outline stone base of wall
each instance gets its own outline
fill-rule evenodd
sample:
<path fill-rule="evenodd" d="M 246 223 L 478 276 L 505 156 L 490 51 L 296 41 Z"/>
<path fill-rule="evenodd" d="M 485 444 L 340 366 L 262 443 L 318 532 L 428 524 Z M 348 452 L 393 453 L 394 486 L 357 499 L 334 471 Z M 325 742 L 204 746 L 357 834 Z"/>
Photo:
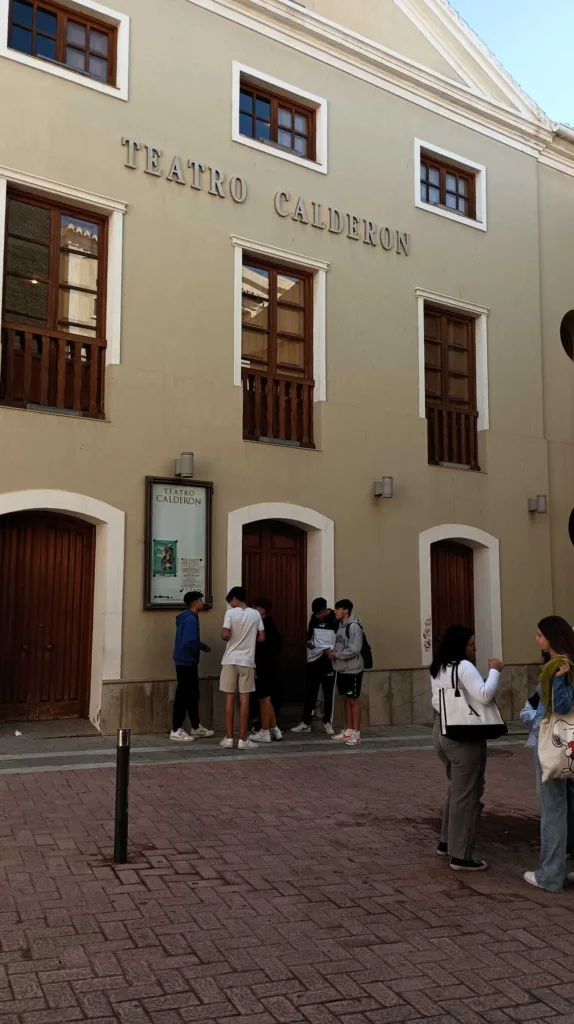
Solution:
<path fill-rule="evenodd" d="M 372 670 L 365 673 L 362 691 L 362 725 L 367 726 L 400 726 L 415 725 L 428 726 L 433 724 L 428 668 L 400 670 Z M 134 734 L 169 733 L 171 726 L 171 710 L 176 680 L 160 680 L 149 682 L 111 682 L 103 684 L 101 730 L 104 735 L 114 734 L 119 727 L 130 728 Z M 539 667 L 535 665 L 515 665 L 505 667 L 497 699 L 502 714 L 508 721 L 517 720 L 527 697 L 534 692 L 538 679 Z M 224 729 L 224 696 L 218 691 L 218 677 L 208 677 L 201 680 L 200 718 L 203 724 L 221 733 Z M 342 722 L 342 700 L 336 698 L 335 723 L 338 727 Z"/>
<path fill-rule="evenodd" d="M 171 731 L 171 714 L 176 685 L 176 680 L 161 680 L 148 682 L 118 682 L 104 683 L 102 695 L 101 730 L 103 736 L 115 733 L 118 728 L 130 728 L 134 734 L 159 734 Z M 200 680 L 200 718 L 202 725 L 224 732 L 224 697 L 218 689 L 219 677 L 207 677 Z"/>

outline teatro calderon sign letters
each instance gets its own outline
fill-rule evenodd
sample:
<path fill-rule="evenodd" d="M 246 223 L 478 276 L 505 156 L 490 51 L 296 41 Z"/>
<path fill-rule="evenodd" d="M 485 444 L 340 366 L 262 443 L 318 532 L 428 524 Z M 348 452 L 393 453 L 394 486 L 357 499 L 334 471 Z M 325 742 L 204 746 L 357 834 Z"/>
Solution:
<path fill-rule="evenodd" d="M 334 207 L 293 195 L 289 191 L 281 190 L 274 195 L 273 203 L 276 214 L 282 218 L 288 218 L 301 224 L 337 235 L 400 255 L 409 256 L 411 237 L 407 232 L 386 225 L 380 226 L 372 220 L 362 217 L 355 213 L 342 211 Z M 246 203 L 249 192 L 247 181 L 239 175 L 229 176 L 218 168 L 191 159 L 183 160 L 178 154 L 168 157 L 158 147 L 144 143 L 130 137 L 122 137 L 122 144 L 126 150 L 125 166 L 133 170 L 142 169 L 144 173 L 196 191 L 203 191 L 212 196 L 225 200 L 230 198 L 236 204 Z"/>

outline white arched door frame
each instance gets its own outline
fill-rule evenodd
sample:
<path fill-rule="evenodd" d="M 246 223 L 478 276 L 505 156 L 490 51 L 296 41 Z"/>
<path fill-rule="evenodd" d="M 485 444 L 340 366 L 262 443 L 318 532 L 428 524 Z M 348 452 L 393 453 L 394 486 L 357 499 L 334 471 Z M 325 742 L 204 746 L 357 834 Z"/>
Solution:
<path fill-rule="evenodd" d="M 332 605 L 334 598 L 334 521 L 311 509 L 288 503 L 277 502 L 256 504 L 233 510 L 228 515 L 227 590 L 242 583 L 243 525 L 262 520 L 277 520 L 289 523 L 303 529 L 307 534 L 307 589 L 308 607 L 315 597 L 322 596 Z"/>
<path fill-rule="evenodd" d="M 120 679 L 121 673 L 125 514 L 122 510 L 86 495 L 58 490 L 28 490 L 0 494 L 0 516 L 22 511 L 39 510 L 58 512 L 74 516 L 94 524 L 96 528 L 96 541 L 91 675 L 89 718 L 96 727 L 100 726 L 102 695 L 102 680 L 107 679 Z"/>
<path fill-rule="evenodd" d="M 484 670 L 489 657 L 502 657 L 502 634 L 499 542 L 497 538 L 477 528 L 459 524 L 443 524 L 422 532 L 419 537 L 421 645 L 423 665 L 429 665 L 432 659 L 432 604 L 431 545 L 437 542 L 448 540 L 457 541 L 471 547 L 474 552 L 474 583 L 475 627 L 479 667 Z"/>

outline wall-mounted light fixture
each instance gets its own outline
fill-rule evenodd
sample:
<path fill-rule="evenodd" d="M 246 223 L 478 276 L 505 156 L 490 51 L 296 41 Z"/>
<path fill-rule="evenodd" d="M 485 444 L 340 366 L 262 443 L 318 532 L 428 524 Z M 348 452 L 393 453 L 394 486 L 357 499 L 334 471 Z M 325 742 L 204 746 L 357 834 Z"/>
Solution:
<path fill-rule="evenodd" d="M 393 477 L 387 476 L 373 483 L 373 494 L 375 498 L 392 498 L 394 495 L 394 481 Z"/>
<path fill-rule="evenodd" d="M 548 510 L 548 500 L 547 495 L 537 495 L 536 497 L 528 499 L 528 509 L 529 513 L 546 514 Z"/>
<path fill-rule="evenodd" d="M 194 453 L 190 452 L 182 452 L 180 457 L 175 459 L 175 476 L 189 478 L 194 478 Z"/>

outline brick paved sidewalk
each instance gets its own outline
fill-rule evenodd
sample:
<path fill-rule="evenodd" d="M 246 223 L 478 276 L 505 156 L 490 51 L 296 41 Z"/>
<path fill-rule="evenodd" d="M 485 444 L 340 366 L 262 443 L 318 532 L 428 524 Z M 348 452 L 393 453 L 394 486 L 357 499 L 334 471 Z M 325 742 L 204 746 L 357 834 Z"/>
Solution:
<path fill-rule="evenodd" d="M 461 878 L 434 854 L 436 821 L 443 791 L 442 772 L 431 751 L 350 753 L 339 757 L 140 767 L 133 771 L 131 791 L 132 863 L 116 870 L 110 864 L 114 776 L 109 770 L 3 776 L 0 783 L 0 1024 L 58 1024 L 70 1021 L 136 1024 L 335 1024 L 384 1024 L 395 1021 L 473 1024 L 524 1021 L 574 1024 L 574 959 L 571 952 L 574 917 L 574 892 L 555 897 L 525 886 L 520 873 L 536 864 L 537 834 L 531 760 L 527 751 L 515 748 L 510 757 L 492 757 L 480 851 L 492 861 L 491 873 Z"/>

